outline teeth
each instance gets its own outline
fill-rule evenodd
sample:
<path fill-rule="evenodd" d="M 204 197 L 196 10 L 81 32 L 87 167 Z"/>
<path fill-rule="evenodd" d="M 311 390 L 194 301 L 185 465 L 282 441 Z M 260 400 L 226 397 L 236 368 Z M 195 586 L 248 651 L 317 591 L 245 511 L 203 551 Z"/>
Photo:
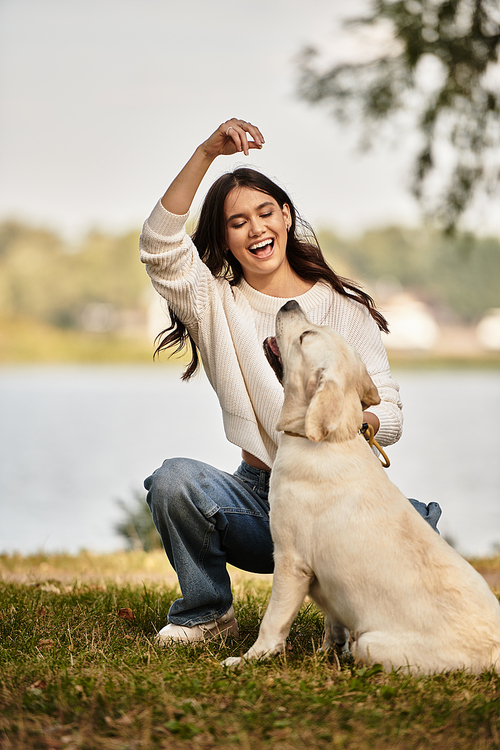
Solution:
<path fill-rule="evenodd" d="M 252 251 L 264 247 L 269 244 L 271 244 L 272 240 L 266 240 L 264 241 L 251 246 L 250 247 L 249 249 Z"/>

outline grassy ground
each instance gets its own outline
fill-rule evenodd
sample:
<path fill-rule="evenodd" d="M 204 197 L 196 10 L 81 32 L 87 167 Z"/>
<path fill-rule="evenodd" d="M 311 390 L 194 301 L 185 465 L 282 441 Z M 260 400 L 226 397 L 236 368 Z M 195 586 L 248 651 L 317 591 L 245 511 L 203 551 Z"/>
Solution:
<path fill-rule="evenodd" d="M 321 639 L 322 618 L 313 605 L 305 604 L 294 624 L 287 651 L 281 656 L 228 671 L 219 662 L 228 655 L 238 654 L 254 640 L 270 591 L 270 578 L 231 573 L 242 640 L 212 643 L 201 646 L 157 648 L 153 634 L 165 624 L 169 605 L 178 594 L 172 573 L 162 553 L 120 553 L 100 556 L 83 553 L 78 556 L 0 556 L 0 747 L 5 748 L 46 748 L 68 750 L 79 748 L 239 748 L 243 750 L 313 748 L 406 748 L 500 748 L 500 676 L 489 673 L 474 677 L 459 673 L 419 678 L 351 664 L 340 665 L 334 654 L 317 654 L 316 649 Z M 491 576 L 500 570 L 500 557 L 473 563 Z"/>

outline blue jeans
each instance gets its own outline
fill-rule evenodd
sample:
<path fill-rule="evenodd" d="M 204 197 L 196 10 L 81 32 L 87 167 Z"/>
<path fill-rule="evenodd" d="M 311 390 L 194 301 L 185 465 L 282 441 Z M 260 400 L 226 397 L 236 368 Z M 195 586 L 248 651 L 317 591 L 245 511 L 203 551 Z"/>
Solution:
<path fill-rule="evenodd" d="M 231 586 L 226 563 L 247 571 L 258 573 L 272 573 L 274 568 L 272 539 L 270 534 L 268 493 L 270 472 L 256 469 L 243 462 L 232 476 L 207 464 L 188 458 L 167 459 L 143 484 L 148 491 L 147 500 L 156 526 L 171 564 L 178 576 L 182 597 L 172 603 L 168 617 L 170 622 L 189 627 L 214 620 L 225 614 L 232 604 Z M 441 511 L 437 503 L 426 505 L 415 500 L 409 500 L 435 530 Z"/>

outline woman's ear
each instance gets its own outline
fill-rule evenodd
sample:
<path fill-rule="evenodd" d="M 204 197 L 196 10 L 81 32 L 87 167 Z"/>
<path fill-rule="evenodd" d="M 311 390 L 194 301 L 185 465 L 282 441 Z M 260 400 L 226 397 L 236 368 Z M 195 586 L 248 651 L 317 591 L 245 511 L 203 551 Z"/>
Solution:
<path fill-rule="evenodd" d="M 291 225 L 291 214 L 289 205 L 285 203 L 282 208 L 282 212 L 284 220 L 284 221 L 287 231 L 290 229 Z"/>

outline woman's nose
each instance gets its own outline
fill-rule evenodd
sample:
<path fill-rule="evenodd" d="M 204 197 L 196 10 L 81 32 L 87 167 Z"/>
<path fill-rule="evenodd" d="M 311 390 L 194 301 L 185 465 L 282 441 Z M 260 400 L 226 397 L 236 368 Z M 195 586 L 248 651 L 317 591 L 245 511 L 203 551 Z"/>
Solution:
<path fill-rule="evenodd" d="M 250 223 L 250 232 L 251 236 L 257 236 L 263 232 L 264 228 L 261 222 L 257 219 L 253 219 Z"/>

